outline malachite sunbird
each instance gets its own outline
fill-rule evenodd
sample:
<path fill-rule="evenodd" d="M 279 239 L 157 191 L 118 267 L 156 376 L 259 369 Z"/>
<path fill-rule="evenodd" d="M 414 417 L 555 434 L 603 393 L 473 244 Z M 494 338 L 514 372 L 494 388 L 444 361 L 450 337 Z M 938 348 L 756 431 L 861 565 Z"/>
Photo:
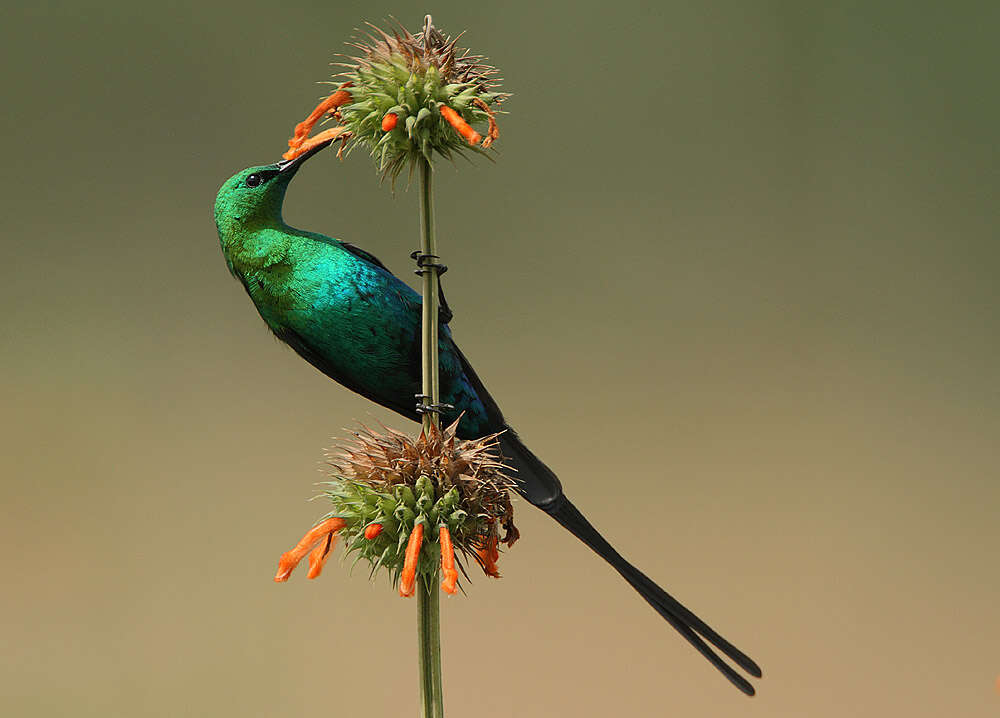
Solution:
<path fill-rule="evenodd" d="M 349 389 L 414 421 L 419 421 L 414 397 L 421 391 L 421 296 L 389 271 L 378 259 L 356 246 L 323 235 L 293 228 L 283 221 L 282 208 L 288 184 L 305 161 L 329 143 L 325 143 L 294 159 L 246 169 L 227 180 L 218 192 L 214 212 L 222 250 L 231 273 L 240 281 L 270 330 L 316 368 Z M 442 422 L 461 417 L 458 437 L 472 439 L 499 432 L 504 462 L 513 467 L 520 495 L 540 508 L 606 560 L 664 619 L 743 692 L 753 696 L 753 686 L 709 647 L 706 640 L 753 677 L 762 677 L 760 667 L 626 560 L 602 536 L 567 498 L 556 475 L 522 443 L 453 339 L 444 315 L 440 332 L 440 400 L 455 407 L 442 413 Z"/>

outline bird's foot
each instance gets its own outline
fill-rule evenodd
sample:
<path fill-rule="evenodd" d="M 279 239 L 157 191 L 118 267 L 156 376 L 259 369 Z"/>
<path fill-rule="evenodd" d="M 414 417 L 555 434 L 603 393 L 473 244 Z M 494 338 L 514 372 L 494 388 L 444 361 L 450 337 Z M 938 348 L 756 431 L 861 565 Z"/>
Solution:
<path fill-rule="evenodd" d="M 415 398 L 418 399 L 415 408 L 418 414 L 422 414 L 434 412 L 439 414 L 444 411 L 455 409 L 455 406 L 447 403 L 429 403 L 430 396 L 423 394 L 414 394 Z"/>
<path fill-rule="evenodd" d="M 440 284 L 440 277 L 449 270 L 446 265 L 433 261 L 441 258 L 437 255 L 427 254 L 419 250 L 411 252 L 410 257 L 415 260 L 418 268 L 413 272 L 421 277 L 429 271 L 436 271 L 439 281 L 438 291 L 440 308 L 439 309 L 439 319 L 442 324 L 447 324 L 453 319 L 454 315 L 447 302 L 442 288 Z"/>
<path fill-rule="evenodd" d="M 346 526 L 344 519 L 338 518 L 330 518 L 317 525 L 308 531 L 293 549 L 283 554 L 279 561 L 279 567 L 274 579 L 277 583 L 287 581 L 293 571 L 305 555 L 309 554 L 309 570 L 306 578 L 313 579 L 319 576 L 336 540 L 336 533 Z"/>
<path fill-rule="evenodd" d="M 424 253 L 419 250 L 414 250 L 409 256 L 416 261 L 417 267 L 414 273 L 421 276 L 429 271 L 435 271 L 439 277 L 448 271 L 448 266 L 433 261 L 441 258 L 437 255 Z"/>

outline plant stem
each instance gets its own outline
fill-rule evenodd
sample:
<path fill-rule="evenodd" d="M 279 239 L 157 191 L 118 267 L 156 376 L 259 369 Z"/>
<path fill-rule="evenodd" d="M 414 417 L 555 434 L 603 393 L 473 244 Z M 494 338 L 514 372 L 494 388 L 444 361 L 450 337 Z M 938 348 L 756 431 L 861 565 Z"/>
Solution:
<path fill-rule="evenodd" d="M 438 295 L 439 278 L 436 269 L 428 268 L 422 276 L 422 393 L 429 397 L 429 402 L 436 405 L 439 401 Z M 425 255 L 437 255 L 434 221 L 432 173 L 431 164 L 423 158 L 420 168 L 420 210 L 421 252 Z M 439 421 L 436 412 L 430 411 L 423 414 L 423 428 L 429 432 L 431 424 L 437 426 Z"/>
<path fill-rule="evenodd" d="M 416 587 L 419 666 L 422 718 L 443 718 L 443 699 L 440 640 L 440 613 L 438 583 L 438 571 L 428 579 L 418 578 Z M 422 275 L 422 393 L 427 397 L 426 402 L 436 404 L 440 402 L 438 340 L 438 291 L 439 280 L 437 269 L 430 267 Z M 432 167 L 424 158 L 420 164 L 420 212 L 421 254 L 437 255 L 434 222 Z M 440 424 L 436 411 L 426 411 L 422 420 L 423 430 L 428 433 Z"/>
<path fill-rule="evenodd" d="M 418 632 L 421 698 L 421 718 L 443 718 L 443 699 L 441 666 L 439 592 L 437 584 L 437 573 L 431 578 L 419 577 L 416 588 L 418 619 Z"/>

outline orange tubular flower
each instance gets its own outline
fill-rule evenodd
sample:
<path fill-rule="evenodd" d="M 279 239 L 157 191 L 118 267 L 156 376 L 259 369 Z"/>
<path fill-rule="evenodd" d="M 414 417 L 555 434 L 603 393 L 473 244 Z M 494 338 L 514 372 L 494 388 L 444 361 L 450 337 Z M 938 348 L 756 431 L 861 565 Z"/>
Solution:
<path fill-rule="evenodd" d="M 364 535 L 367 540 L 373 540 L 380 535 L 383 530 L 383 525 L 378 523 L 374 523 L 369 525 L 365 528 Z"/>
<path fill-rule="evenodd" d="M 322 522 L 308 531 L 294 548 L 281 556 L 278 570 L 274 578 L 277 583 L 287 581 L 292 572 L 301 560 L 315 548 L 324 550 L 318 552 L 314 552 L 315 558 L 311 556 L 309 578 L 313 578 L 318 575 L 322 569 L 322 565 L 332 548 L 333 534 L 342 529 L 346 524 L 342 518 L 331 518 Z"/>
<path fill-rule="evenodd" d="M 480 134 L 467 124 L 455 110 L 445 105 L 440 105 L 440 112 L 447 122 L 471 145 L 478 145 L 482 138 Z"/>
<path fill-rule="evenodd" d="M 282 156 L 284 160 L 291 160 L 304 154 L 323 142 L 333 139 L 341 138 L 346 141 L 350 135 L 346 127 L 338 126 L 321 132 L 315 136 L 304 140 L 301 144 L 285 152 Z"/>
<path fill-rule="evenodd" d="M 398 122 L 398 116 L 394 113 L 390 112 L 385 115 L 382 120 L 381 127 L 384 132 L 388 132 L 394 129 Z"/>
<path fill-rule="evenodd" d="M 320 575 L 327 559 L 331 553 L 336 541 L 336 534 L 331 533 L 327 535 L 326 540 L 318 543 L 309 555 L 309 569 L 307 575 L 307 579 L 314 579 Z"/>
<path fill-rule="evenodd" d="M 301 146 L 317 122 L 328 112 L 336 113 L 338 108 L 351 102 L 353 98 L 352 94 L 346 89 L 354 85 L 350 82 L 345 82 L 339 86 L 338 90 L 320 103 L 305 120 L 296 125 L 293 136 L 288 142 L 290 149 L 295 150 Z"/>
<path fill-rule="evenodd" d="M 400 580 L 399 592 L 401 597 L 409 597 L 414 594 L 417 565 L 418 559 L 422 544 L 424 527 L 423 523 L 417 523 L 410 535 L 405 553 L 404 564 Z"/>
<path fill-rule="evenodd" d="M 484 571 L 489 577 L 500 578 L 500 574 L 497 567 L 496 563 L 499 557 L 498 548 L 498 541 L 496 535 L 491 535 L 485 544 L 476 550 Z"/>
<path fill-rule="evenodd" d="M 442 525 L 439 530 L 439 536 L 441 551 L 441 562 L 442 574 L 444 578 L 441 584 L 441 589 L 447 593 L 451 594 L 455 594 L 457 590 L 456 586 L 458 574 L 455 568 L 455 557 L 454 550 L 449 530 L 447 527 Z"/>

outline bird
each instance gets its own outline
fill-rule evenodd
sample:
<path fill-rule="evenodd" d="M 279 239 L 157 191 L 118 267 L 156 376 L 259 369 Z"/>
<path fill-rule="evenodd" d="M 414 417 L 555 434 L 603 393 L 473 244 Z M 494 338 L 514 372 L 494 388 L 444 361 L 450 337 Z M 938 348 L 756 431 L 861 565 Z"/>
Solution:
<path fill-rule="evenodd" d="M 231 274 L 240 282 L 272 333 L 325 375 L 366 398 L 415 421 L 421 420 L 414 399 L 421 392 L 421 296 L 387 269 L 375 256 L 353 244 L 289 226 L 283 219 L 282 208 L 289 183 L 306 161 L 330 143 L 324 142 L 293 159 L 244 169 L 227 180 L 217 193 L 214 216 L 222 251 Z M 557 476 L 519 438 L 454 340 L 449 326 L 450 310 L 439 314 L 440 399 L 454 409 L 443 409 L 442 419 L 459 419 L 457 435 L 466 440 L 499 433 L 499 445 L 506 464 L 515 470 L 516 491 L 526 500 L 546 513 L 610 564 L 636 592 L 685 639 L 740 690 L 751 697 L 756 691 L 751 683 L 712 649 L 711 645 L 753 678 L 763 677 L 758 665 L 624 558 L 568 499 Z"/>

